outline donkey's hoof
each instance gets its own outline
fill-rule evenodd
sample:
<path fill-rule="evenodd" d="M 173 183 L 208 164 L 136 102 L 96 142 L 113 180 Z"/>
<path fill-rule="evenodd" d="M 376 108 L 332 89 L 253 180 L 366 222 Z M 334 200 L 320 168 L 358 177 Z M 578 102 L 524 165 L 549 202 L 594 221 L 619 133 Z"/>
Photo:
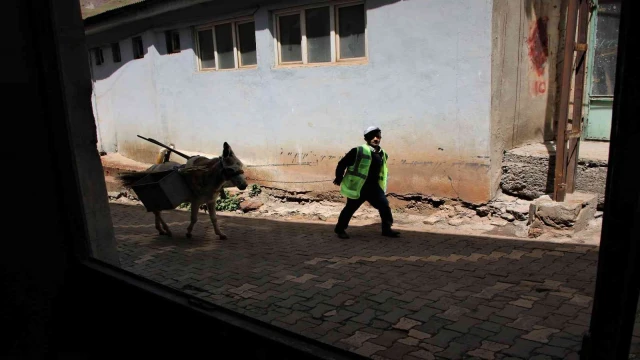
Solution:
<path fill-rule="evenodd" d="M 159 231 L 159 235 L 165 235 L 167 234 L 163 231 Z"/>
<path fill-rule="evenodd" d="M 187 233 L 186 236 L 188 238 L 192 238 L 192 234 L 191 233 Z"/>
<path fill-rule="evenodd" d="M 224 234 L 220 234 L 219 237 L 220 240 L 226 240 L 227 238 L 228 237 Z"/>

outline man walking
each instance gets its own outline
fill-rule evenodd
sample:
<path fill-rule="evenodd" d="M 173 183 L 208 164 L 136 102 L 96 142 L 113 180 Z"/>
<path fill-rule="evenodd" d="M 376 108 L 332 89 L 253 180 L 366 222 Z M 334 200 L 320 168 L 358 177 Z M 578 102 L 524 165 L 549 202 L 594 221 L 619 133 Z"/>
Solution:
<path fill-rule="evenodd" d="M 387 165 L 388 155 L 379 145 L 382 137 L 380 128 L 373 126 L 366 129 L 364 133 L 365 144 L 352 149 L 338 163 L 336 170 L 336 177 L 333 183 L 340 186 L 341 194 L 347 198 L 347 202 L 340 215 L 334 231 L 341 239 L 348 239 L 349 235 L 345 232 L 352 216 L 366 200 L 378 210 L 382 221 L 382 236 L 397 237 L 400 233 L 391 229 L 393 218 L 386 195 L 388 169 Z"/>

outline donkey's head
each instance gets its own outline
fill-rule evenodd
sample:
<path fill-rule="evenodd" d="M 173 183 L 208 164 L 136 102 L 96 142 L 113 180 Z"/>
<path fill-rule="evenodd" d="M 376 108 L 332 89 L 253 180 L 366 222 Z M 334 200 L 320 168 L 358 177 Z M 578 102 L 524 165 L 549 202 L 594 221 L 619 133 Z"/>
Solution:
<path fill-rule="evenodd" d="M 244 165 L 235 155 L 229 144 L 226 142 L 224 143 L 222 159 L 223 174 L 225 181 L 231 183 L 239 189 L 243 190 L 247 188 L 247 184 L 246 179 L 244 175 Z"/>

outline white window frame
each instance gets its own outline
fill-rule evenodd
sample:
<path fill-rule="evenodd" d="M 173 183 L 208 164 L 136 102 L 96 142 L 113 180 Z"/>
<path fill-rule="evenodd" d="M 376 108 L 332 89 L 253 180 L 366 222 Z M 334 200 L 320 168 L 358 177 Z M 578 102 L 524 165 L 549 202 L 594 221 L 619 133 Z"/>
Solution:
<path fill-rule="evenodd" d="M 273 13 L 274 46 L 276 63 L 276 67 L 297 66 L 302 66 L 306 65 L 313 66 L 320 66 L 344 64 L 366 63 L 368 60 L 368 51 L 367 14 L 365 2 L 356 0 L 357 1 L 343 1 L 317 4 L 275 11 Z M 364 5 L 365 39 L 365 57 L 341 59 L 339 55 L 339 48 L 338 15 L 340 8 L 354 6 L 357 5 Z M 306 31 L 306 10 L 325 7 L 329 7 L 330 19 L 330 38 L 331 62 L 320 62 L 310 63 L 308 60 L 308 55 Z M 285 16 L 294 15 L 297 14 L 300 18 L 301 45 L 302 61 L 283 62 L 281 59 L 281 48 L 279 18 Z"/>
<path fill-rule="evenodd" d="M 240 44 L 239 26 L 245 24 L 254 22 L 254 43 L 256 46 L 256 63 L 257 61 L 257 43 L 255 35 L 255 20 L 251 19 L 245 20 L 235 21 L 233 25 L 235 33 L 235 44 L 237 45 L 235 53 L 237 60 L 237 68 L 253 68 L 257 67 L 257 63 L 248 65 L 242 65 L 241 61 Z"/>
<path fill-rule="evenodd" d="M 253 22 L 254 24 L 254 41 L 255 39 L 255 19 L 251 17 L 244 17 L 231 20 L 227 20 L 210 23 L 201 26 L 195 27 L 195 34 L 197 54 L 197 59 L 198 71 L 204 72 L 213 71 L 229 71 L 241 69 L 256 68 L 258 64 L 250 65 L 240 65 L 240 58 L 239 35 L 237 30 L 238 25 Z M 232 36 L 234 60 L 234 68 L 224 69 L 219 69 L 219 60 L 215 28 L 215 26 L 230 24 L 232 31 Z M 202 64 L 200 58 L 200 50 L 199 31 L 211 30 L 213 38 L 215 68 L 202 68 Z"/>
<path fill-rule="evenodd" d="M 280 11 L 274 14 L 274 20 L 275 30 L 276 38 L 275 36 L 276 46 L 276 57 L 278 66 L 279 65 L 306 64 L 306 60 L 307 56 L 306 52 L 306 22 L 304 16 L 304 9 L 290 10 Z M 300 19 L 301 45 L 301 55 L 302 61 L 297 61 L 283 62 L 281 57 L 282 51 L 281 53 L 280 31 L 279 18 L 297 14 Z M 312 7 L 307 7 L 305 9 L 314 8 Z"/>
<path fill-rule="evenodd" d="M 336 5 L 333 14 L 335 17 L 335 49 L 337 61 L 342 62 L 356 61 L 360 61 L 368 59 L 368 45 L 367 26 L 366 5 L 364 8 L 364 34 L 365 38 L 364 47 L 364 57 L 342 59 L 340 56 L 340 35 L 338 30 L 339 28 L 339 12 L 341 8 L 357 5 L 364 5 L 364 2 L 357 2 L 355 3 L 344 3 Z"/>

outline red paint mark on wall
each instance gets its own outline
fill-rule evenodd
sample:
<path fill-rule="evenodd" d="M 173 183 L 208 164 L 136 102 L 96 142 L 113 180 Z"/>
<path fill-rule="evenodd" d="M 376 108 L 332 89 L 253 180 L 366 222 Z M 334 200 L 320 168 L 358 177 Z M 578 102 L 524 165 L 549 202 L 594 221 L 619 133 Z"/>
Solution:
<path fill-rule="evenodd" d="M 533 82 L 533 91 L 534 95 L 541 95 L 545 93 L 547 89 L 546 88 L 547 85 L 545 80 L 537 80 Z"/>
<path fill-rule="evenodd" d="M 548 56 L 548 33 L 547 29 L 548 17 L 544 16 L 537 19 L 530 27 L 529 35 L 527 40 L 529 51 L 529 57 L 538 76 L 542 76 L 544 72 Z"/>

